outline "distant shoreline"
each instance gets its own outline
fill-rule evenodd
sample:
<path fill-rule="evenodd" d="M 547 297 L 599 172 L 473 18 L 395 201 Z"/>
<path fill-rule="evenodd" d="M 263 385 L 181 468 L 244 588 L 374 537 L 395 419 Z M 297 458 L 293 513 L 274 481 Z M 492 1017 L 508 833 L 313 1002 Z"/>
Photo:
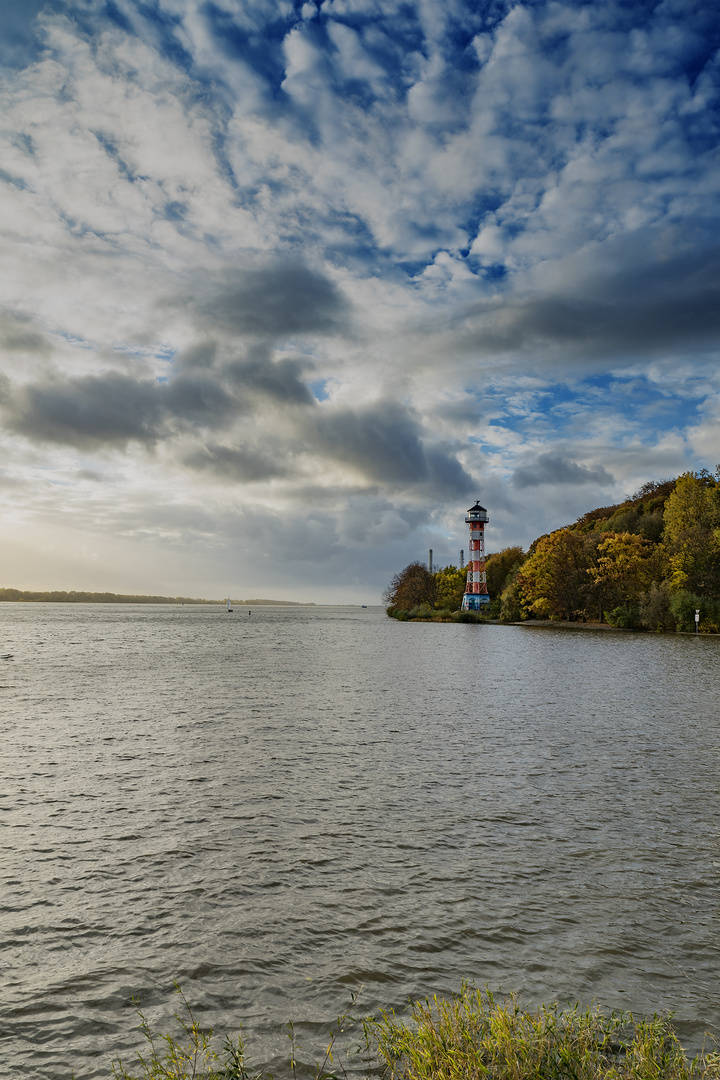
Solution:
<path fill-rule="evenodd" d="M 0 602 L 13 602 L 88 603 L 127 604 L 217 605 L 226 603 L 226 597 L 219 599 L 209 599 L 147 595 L 118 594 L 107 592 L 18 590 L 11 588 L 1 588 L 0 593 Z M 317 606 L 312 603 L 265 599 L 232 600 L 235 606 Z"/>

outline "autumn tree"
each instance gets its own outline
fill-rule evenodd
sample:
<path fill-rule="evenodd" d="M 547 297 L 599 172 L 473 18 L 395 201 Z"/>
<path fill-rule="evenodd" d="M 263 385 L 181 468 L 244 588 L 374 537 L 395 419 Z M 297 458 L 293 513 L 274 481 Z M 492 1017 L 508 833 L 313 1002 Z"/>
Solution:
<path fill-rule="evenodd" d="M 588 572 L 595 585 L 601 589 L 604 600 L 610 610 L 623 605 L 636 605 L 641 592 L 649 588 L 657 569 L 653 546 L 648 540 L 637 534 L 625 532 L 607 534 L 598 545 L 595 565 Z"/>
<path fill-rule="evenodd" d="M 523 602 L 528 610 L 534 615 L 572 619 L 583 606 L 585 586 L 587 582 L 588 554 L 586 540 L 582 535 L 565 528 L 540 538 L 517 575 L 517 582 Z"/>
<path fill-rule="evenodd" d="M 383 595 L 383 601 L 387 608 L 409 611 L 422 604 L 434 605 L 436 592 L 435 585 L 435 577 L 422 562 L 413 562 L 407 566 L 393 577 Z"/>
<path fill-rule="evenodd" d="M 720 486 L 708 472 L 695 473 L 688 472 L 678 477 L 675 488 L 665 503 L 663 541 L 667 550 L 670 569 L 669 580 L 672 590 L 685 589 L 703 595 L 720 599 Z"/>

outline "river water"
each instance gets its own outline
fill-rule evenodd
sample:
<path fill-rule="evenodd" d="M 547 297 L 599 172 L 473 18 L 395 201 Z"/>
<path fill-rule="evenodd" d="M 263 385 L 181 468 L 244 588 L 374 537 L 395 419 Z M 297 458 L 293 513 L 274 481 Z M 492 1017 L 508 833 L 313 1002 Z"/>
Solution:
<path fill-rule="evenodd" d="M 2 853 L 0 1057 L 2 1075 L 39 1078 L 109 1077 L 112 1057 L 141 1045 L 131 999 L 135 996 L 162 1031 L 169 1028 L 177 979 L 204 1024 L 246 1032 L 249 1062 L 282 1071 L 288 1055 L 285 1023 L 293 1019 L 310 1060 L 355 989 L 364 986 L 355 1009 L 404 1008 L 408 998 L 457 990 L 463 979 L 519 995 L 528 1004 L 556 999 L 647 1012 L 673 1010 L 684 1045 L 696 1049 L 706 1030 L 720 1035 L 720 639 L 518 627 L 397 623 L 371 608 L 239 608 L 231 615 L 212 607 L 0 604 L 0 682 Z"/>

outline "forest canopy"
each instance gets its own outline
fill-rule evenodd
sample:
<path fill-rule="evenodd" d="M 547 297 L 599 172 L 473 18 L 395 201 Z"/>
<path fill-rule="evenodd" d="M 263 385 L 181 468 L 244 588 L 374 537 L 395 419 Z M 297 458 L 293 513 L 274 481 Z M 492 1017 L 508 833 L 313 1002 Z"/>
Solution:
<path fill-rule="evenodd" d="M 695 628 L 695 611 L 700 611 L 700 632 L 720 633 L 720 465 L 713 476 L 705 470 L 685 473 L 675 479 L 649 482 L 622 503 L 589 511 L 574 523 L 537 538 L 526 553 L 519 547 L 510 547 L 488 556 L 485 567 L 491 602 L 484 615 L 508 621 L 535 619 L 604 622 L 619 628 L 690 631 Z M 456 618 L 461 606 L 466 568 L 450 566 L 432 573 L 422 564 L 415 562 L 395 576 L 383 596 L 389 613 L 397 618 Z"/>

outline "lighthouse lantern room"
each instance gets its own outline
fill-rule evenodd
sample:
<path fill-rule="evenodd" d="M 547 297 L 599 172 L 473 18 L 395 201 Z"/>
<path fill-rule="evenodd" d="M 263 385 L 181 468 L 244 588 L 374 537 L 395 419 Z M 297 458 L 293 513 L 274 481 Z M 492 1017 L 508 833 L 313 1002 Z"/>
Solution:
<path fill-rule="evenodd" d="M 469 527 L 470 534 L 466 588 L 463 598 L 462 605 L 462 611 L 480 610 L 491 601 L 487 589 L 485 566 L 484 528 L 489 519 L 487 511 L 478 502 L 468 510 L 465 520 Z"/>

